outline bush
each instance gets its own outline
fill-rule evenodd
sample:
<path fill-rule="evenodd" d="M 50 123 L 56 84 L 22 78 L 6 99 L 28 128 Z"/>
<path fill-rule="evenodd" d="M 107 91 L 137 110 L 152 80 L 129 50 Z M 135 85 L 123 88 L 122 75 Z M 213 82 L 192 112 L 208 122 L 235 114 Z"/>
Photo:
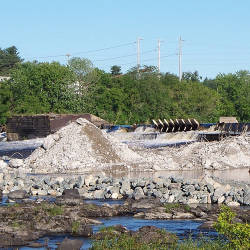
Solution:
<path fill-rule="evenodd" d="M 229 243 L 229 247 L 231 247 L 235 249 L 250 249 L 250 227 L 248 223 L 244 224 L 240 223 L 234 223 L 235 214 L 230 208 L 226 206 L 222 206 L 221 209 L 217 222 L 215 224 L 215 228 L 219 233 L 223 235 L 228 239 Z"/>

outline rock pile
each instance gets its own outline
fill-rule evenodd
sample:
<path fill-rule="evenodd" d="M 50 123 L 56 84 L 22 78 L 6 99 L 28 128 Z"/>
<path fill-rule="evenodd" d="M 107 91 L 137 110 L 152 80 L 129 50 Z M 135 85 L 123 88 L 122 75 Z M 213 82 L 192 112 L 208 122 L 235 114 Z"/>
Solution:
<path fill-rule="evenodd" d="M 191 204 L 199 203 L 204 204 L 219 204 L 224 203 L 231 206 L 246 205 L 250 205 L 250 189 L 248 184 L 234 182 L 226 184 L 216 179 L 206 176 L 203 179 L 197 180 L 172 177 L 143 178 L 138 179 L 120 178 L 116 178 L 106 177 L 102 175 L 96 176 L 91 175 L 67 176 L 54 177 L 44 176 L 35 176 L 9 175 L 5 174 L 0 181 L 0 185 L 3 189 L 3 193 L 7 194 L 12 191 L 23 189 L 33 196 L 45 196 L 49 195 L 54 196 L 62 195 L 65 189 L 78 189 L 80 196 L 86 199 L 120 199 L 131 198 L 135 200 L 139 200 L 145 198 L 158 198 L 161 202 Z"/>
<path fill-rule="evenodd" d="M 185 170 L 200 169 L 219 170 L 237 168 L 245 168 L 250 166 L 250 136 L 236 136 L 226 138 L 220 141 L 208 142 L 196 142 L 191 144 L 185 145 L 178 147 L 168 147 L 157 149 L 146 149 L 138 151 L 142 158 L 146 158 L 148 163 L 153 162 L 154 163 L 153 168 L 156 170 Z"/>
<path fill-rule="evenodd" d="M 80 117 L 76 122 L 73 122 L 61 129 L 54 134 L 48 136 L 44 141 L 43 145 L 32 153 L 32 155 L 25 160 L 24 164 L 26 169 L 36 173 L 68 172 L 80 172 L 107 169 L 114 167 L 119 168 L 129 168 L 131 164 L 141 160 L 141 157 L 135 152 L 128 148 L 128 146 L 111 137 L 106 133 L 98 128 L 87 120 Z"/>
<path fill-rule="evenodd" d="M 42 146 L 38 148 L 25 160 L 15 159 L 11 159 L 8 164 L 0 159 L 0 170 L 15 169 L 21 170 L 25 172 L 38 173 L 77 173 L 103 171 L 140 171 L 173 170 L 194 170 L 198 169 L 219 170 L 237 168 L 249 168 L 250 156 L 250 136 L 237 136 L 224 139 L 222 141 L 210 142 L 194 142 L 194 143 L 177 147 L 145 148 L 138 147 L 138 143 L 132 147 L 122 142 L 121 137 L 115 137 L 98 128 L 87 120 L 81 118 L 64 127 L 54 134 L 50 135 L 44 139 Z M 191 132 L 185 136 L 194 136 Z"/>

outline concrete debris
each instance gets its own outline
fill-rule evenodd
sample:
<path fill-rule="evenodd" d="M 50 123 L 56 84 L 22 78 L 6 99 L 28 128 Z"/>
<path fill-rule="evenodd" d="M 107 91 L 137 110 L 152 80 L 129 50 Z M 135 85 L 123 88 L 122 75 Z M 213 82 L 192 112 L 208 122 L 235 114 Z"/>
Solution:
<path fill-rule="evenodd" d="M 210 142 L 195 142 L 197 135 L 194 131 L 166 134 L 162 134 L 156 138 L 151 138 L 156 133 L 143 133 L 143 131 L 132 132 L 124 133 L 120 132 L 108 133 L 98 128 L 86 119 L 80 118 L 64 127 L 55 133 L 44 138 L 41 146 L 34 151 L 31 155 L 22 162 L 16 162 L 11 167 L 23 172 L 42 173 L 75 173 L 103 171 L 146 171 L 169 170 L 219 170 L 237 168 L 248 168 L 250 161 L 250 136 L 245 136 L 229 137 L 220 141 Z M 167 141 L 174 145 L 176 141 L 181 141 L 185 144 L 177 147 L 166 147 L 154 148 L 154 143 L 162 143 Z M 145 148 L 141 147 L 141 142 L 151 144 L 152 148 Z M 129 143 L 141 141 L 139 143 Z"/>
<path fill-rule="evenodd" d="M 32 168 L 32 172 L 40 173 L 65 172 L 71 172 L 93 171 L 101 170 L 115 166 L 124 168 L 128 168 L 130 164 L 141 161 L 141 157 L 127 146 L 98 128 L 93 124 L 87 120 L 82 118 L 80 118 L 64 127 L 54 134 L 46 137 L 42 146 L 34 151 L 25 161 L 25 167 Z"/>
<path fill-rule="evenodd" d="M 182 145 L 179 147 L 168 147 L 157 149 L 146 149 L 137 152 L 143 157 L 147 157 L 147 160 L 154 161 L 154 168 L 158 170 L 185 170 L 198 169 L 219 170 L 237 168 L 245 168 L 250 166 L 250 137 L 246 136 L 239 136 L 235 137 L 229 137 L 224 139 L 220 141 L 208 142 L 197 142 L 187 145 Z"/>

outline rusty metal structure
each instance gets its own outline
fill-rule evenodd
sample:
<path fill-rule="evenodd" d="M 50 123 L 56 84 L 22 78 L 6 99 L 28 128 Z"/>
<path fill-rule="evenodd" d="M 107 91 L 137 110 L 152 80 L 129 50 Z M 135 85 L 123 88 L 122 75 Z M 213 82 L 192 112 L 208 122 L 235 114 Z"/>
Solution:
<path fill-rule="evenodd" d="M 27 139 L 46 137 L 48 135 L 54 133 L 64 126 L 73 121 L 79 118 L 84 118 L 88 120 L 97 126 L 102 127 L 110 125 L 108 122 L 98 117 L 91 114 L 85 113 L 87 114 L 53 114 L 31 115 L 19 115 L 13 116 L 7 119 L 6 129 L 7 135 L 7 140 L 12 141 Z"/>
<path fill-rule="evenodd" d="M 152 119 L 153 125 L 153 127 L 161 132 L 172 132 L 185 131 L 196 130 L 198 129 L 200 125 L 198 121 L 197 120 L 192 118 L 193 119 L 168 119 L 170 120 L 163 119 L 163 121 L 160 119 L 157 120 L 159 121 L 153 120 Z"/>

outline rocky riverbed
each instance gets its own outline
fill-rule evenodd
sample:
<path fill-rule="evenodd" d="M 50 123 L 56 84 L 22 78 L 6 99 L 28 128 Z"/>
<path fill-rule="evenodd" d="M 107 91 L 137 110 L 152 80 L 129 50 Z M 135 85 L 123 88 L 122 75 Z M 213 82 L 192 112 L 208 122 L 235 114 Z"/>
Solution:
<path fill-rule="evenodd" d="M 89 204 L 84 202 L 83 198 L 76 189 L 68 189 L 63 192 L 62 196 L 57 197 L 54 202 L 38 201 L 26 199 L 25 192 L 16 191 L 16 195 L 10 194 L 9 198 L 15 200 L 19 199 L 19 203 L 14 203 L 13 205 L 3 206 L 0 207 L 0 247 L 31 245 L 38 239 L 46 235 L 58 235 L 65 234 L 73 236 L 92 237 L 96 238 L 101 237 L 98 233 L 93 236 L 92 225 L 96 225 L 101 223 L 99 219 L 102 218 L 117 216 L 133 216 L 137 218 L 144 218 L 148 220 L 156 219 L 169 220 L 179 219 L 198 220 L 204 222 L 202 228 L 211 228 L 217 217 L 219 211 L 218 206 L 191 205 L 171 204 L 167 203 L 163 204 L 159 198 L 149 198 L 137 200 L 131 199 L 124 200 L 124 204 L 116 204 L 112 205 L 106 204 L 101 205 Z M 242 208 L 233 208 L 237 215 L 237 221 L 242 222 L 249 222 L 250 218 L 250 210 Z M 156 230 L 153 227 L 147 232 Z M 146 229 L 141 229 L 144 233 Z M 170 240 L 177 239 L 172 237 Z M 165 235 L 170 237 L 170 234 Z"/>

